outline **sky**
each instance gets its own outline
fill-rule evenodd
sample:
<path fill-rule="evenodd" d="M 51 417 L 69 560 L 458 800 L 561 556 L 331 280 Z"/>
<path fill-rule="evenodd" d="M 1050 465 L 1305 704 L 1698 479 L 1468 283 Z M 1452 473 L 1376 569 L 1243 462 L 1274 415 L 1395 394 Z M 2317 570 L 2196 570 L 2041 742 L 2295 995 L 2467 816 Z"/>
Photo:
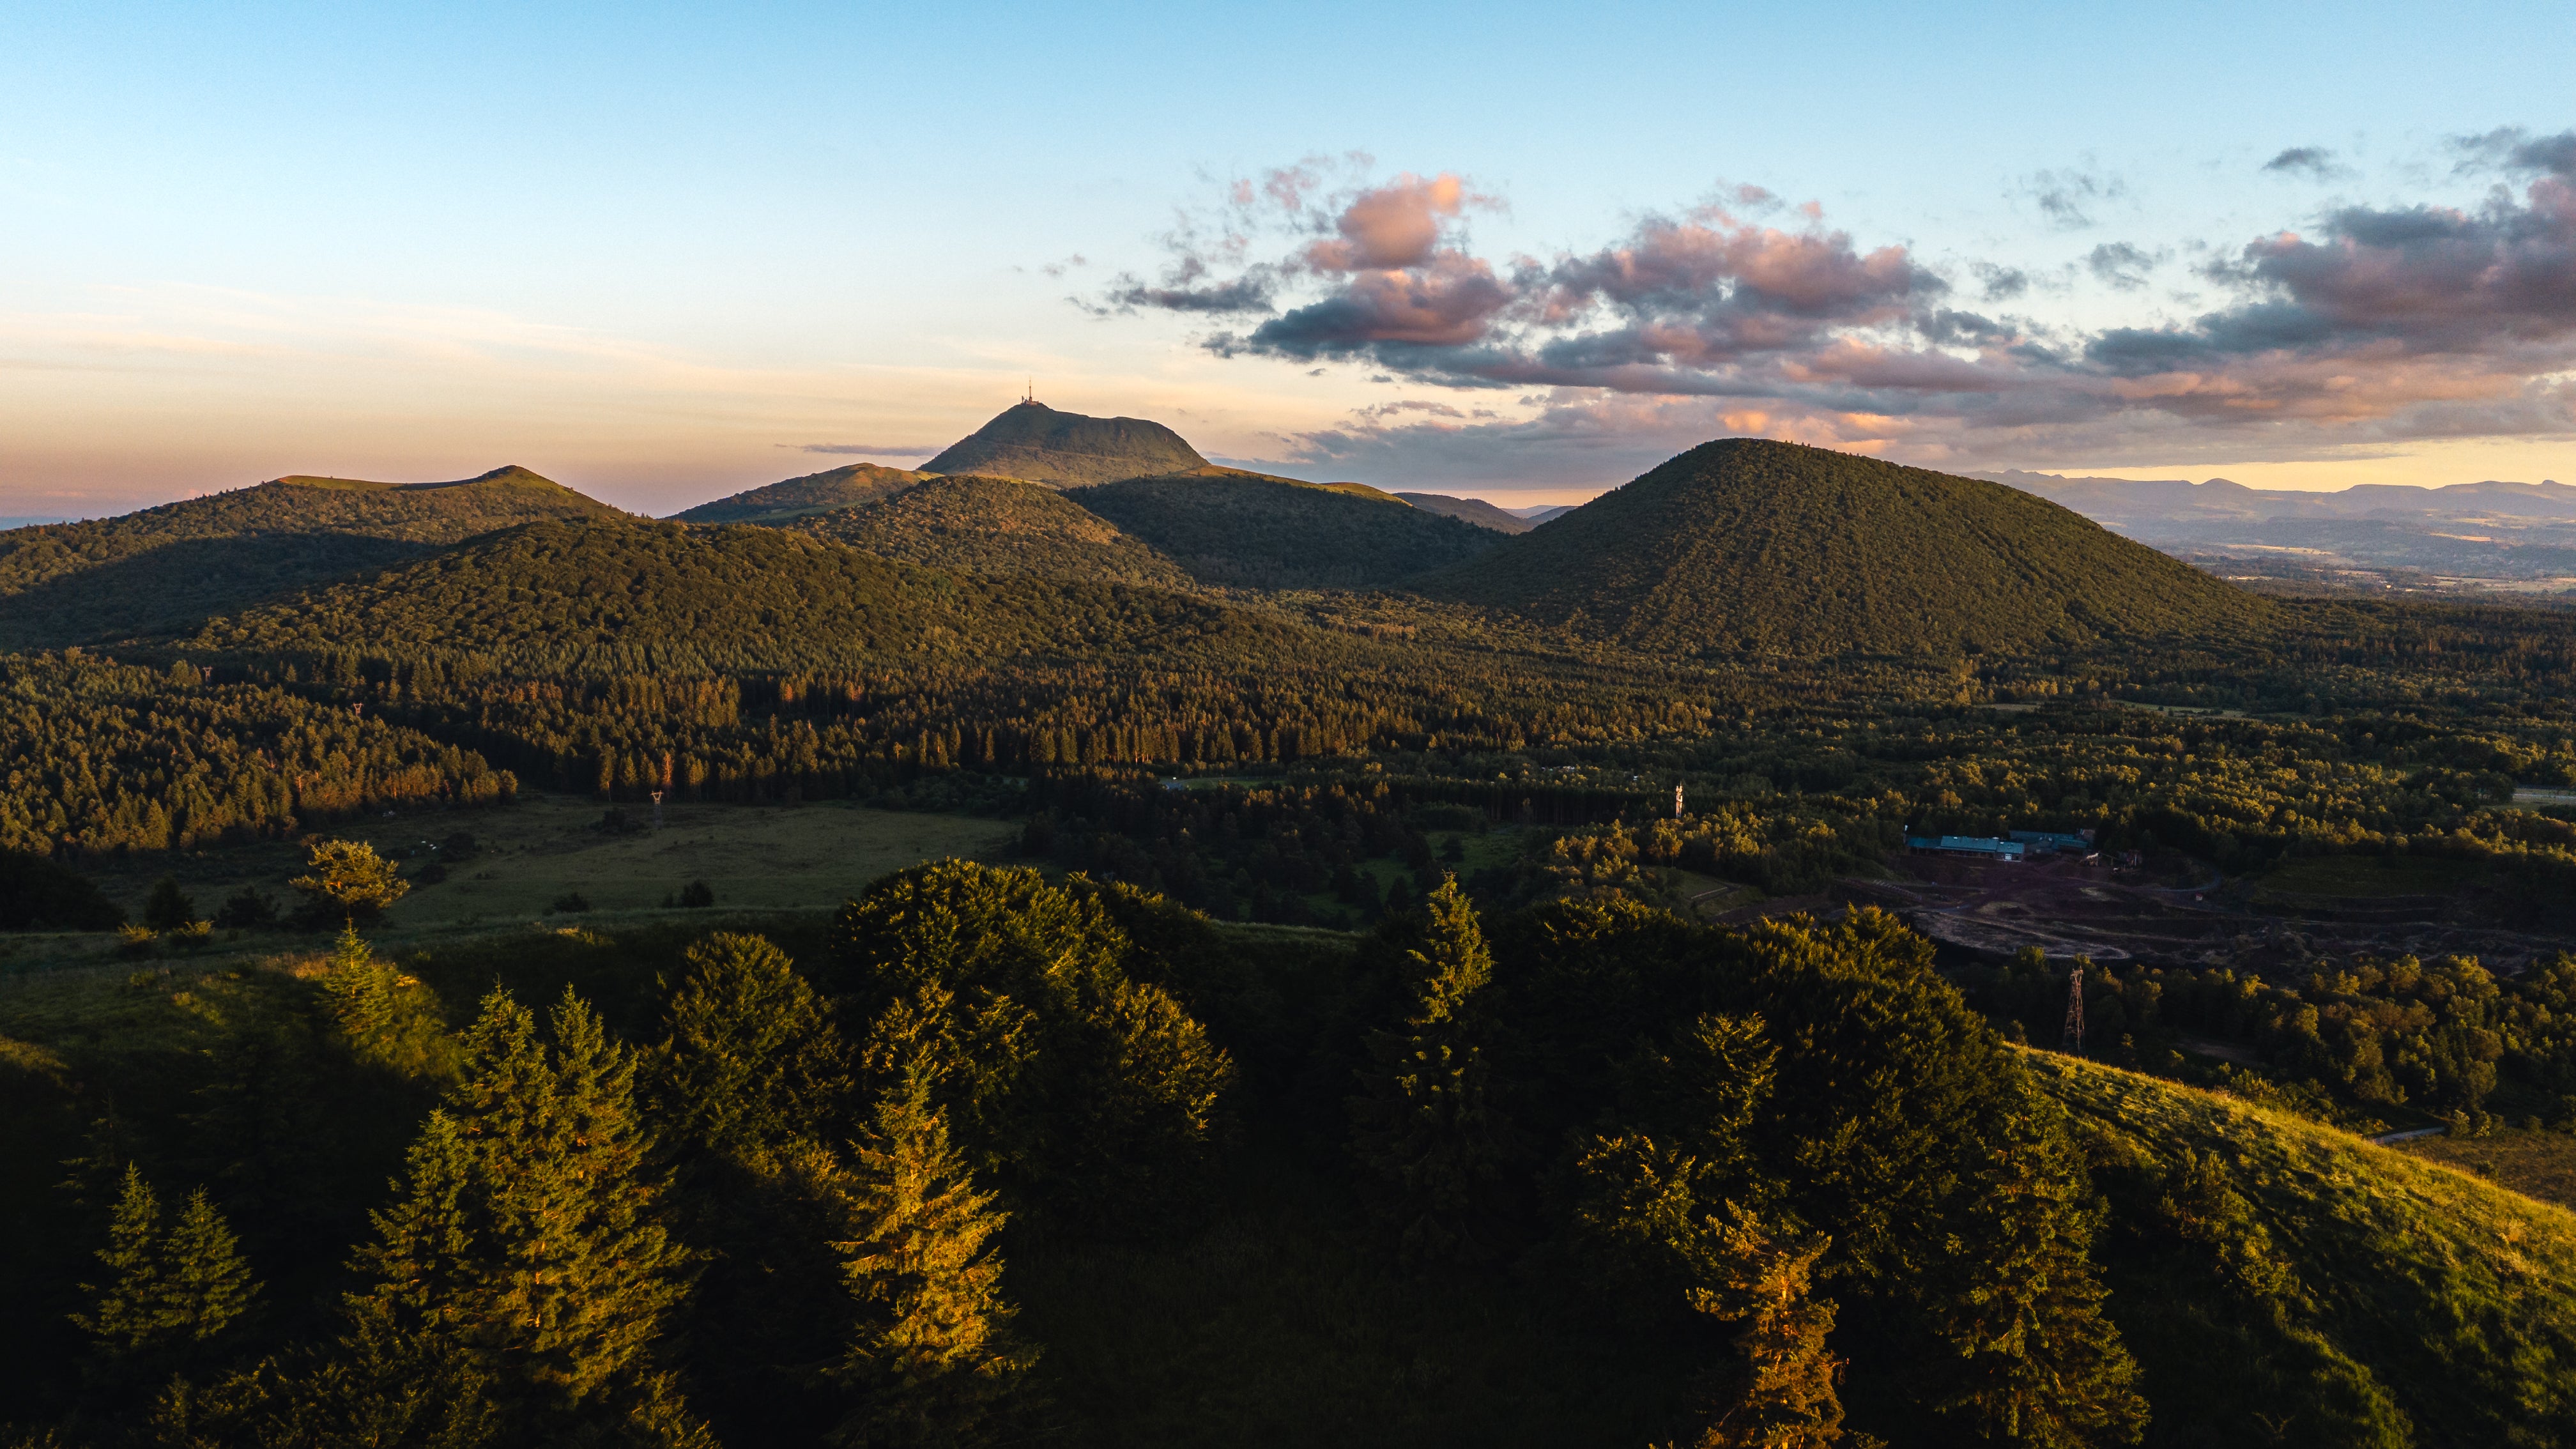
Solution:
<path fill-rule="evenodd" d="M 1016 400 L 1166 422 L 1220 462 L 1529 505 L 1580 500 L 1707 438 L 1760 433 L 1948 469 L 2207 478 L 2295 488 L 2576 477 L 2576 23 L 2545 5 L 1726 5 L 281 6 L 0 4 L 0 516 L 95 516 L 299 472 L 426 482 L 516 462 L 619 505 L 654 514 L 849 460 L 914 465 Z"/>

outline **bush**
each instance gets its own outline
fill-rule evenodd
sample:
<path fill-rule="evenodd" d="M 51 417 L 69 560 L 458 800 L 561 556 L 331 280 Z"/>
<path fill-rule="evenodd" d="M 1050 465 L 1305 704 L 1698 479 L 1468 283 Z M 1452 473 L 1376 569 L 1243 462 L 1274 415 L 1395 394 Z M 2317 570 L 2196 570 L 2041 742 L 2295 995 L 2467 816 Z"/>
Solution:
<path fill-rule="evenodd" d="M 678 905 L 684 908 L 701 908 L 710 907 L 716 902 L 712 888 L 702 881 L 695 881 L 682 889 L 678 896 Z"/>
<path fill-rule="evenodd" d="M 278 926 L 282 919 L 278 902 L 255 887 L 247 885 L 226 900 L 214 917 L 212 924 L 219 928 L 231 930 L 266 929 Z"/>
<path fill-rule="evenodd" d="M 549 907 L 549 912 L 570 913 L 580 913 L 590 911 L 591 905 L 583 895 L 576 890 L 570 890 L 556 897 Z"/>
<path fill-rule="evenodd" d="M 102 931 L 116 928 L 124 922 L 124 914 L 94 883 L 44 856 L 26 852 L 0 851 L 0 930 L 64 929 Z"/>

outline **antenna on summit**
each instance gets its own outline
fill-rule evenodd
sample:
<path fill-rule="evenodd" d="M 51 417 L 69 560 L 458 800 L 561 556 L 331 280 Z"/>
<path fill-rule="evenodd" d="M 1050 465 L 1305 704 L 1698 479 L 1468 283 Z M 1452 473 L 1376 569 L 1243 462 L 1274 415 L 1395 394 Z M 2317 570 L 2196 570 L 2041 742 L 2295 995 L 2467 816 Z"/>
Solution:
<path fill-rule="evenodd" d="M 1023 404 L 1034 404 L 1033 377 L 1028 380 L 1024 391 Z"/>

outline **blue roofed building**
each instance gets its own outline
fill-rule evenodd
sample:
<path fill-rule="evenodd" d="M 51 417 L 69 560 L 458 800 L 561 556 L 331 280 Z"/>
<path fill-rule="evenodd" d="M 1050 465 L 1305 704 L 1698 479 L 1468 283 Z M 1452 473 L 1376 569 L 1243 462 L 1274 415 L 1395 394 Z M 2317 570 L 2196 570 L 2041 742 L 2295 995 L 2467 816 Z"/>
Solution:
<path fill-rule="evenodd" d="M 2095 832 L 2089 829 L 2075 834 L 2017 830 L 2009 832 L 2008 838 L 2027 847 L 2031 855 L 2043 855 L 2061 852 L 2090 853 L 2095 847 Z"/>
<path fill-rule="evenodd" d="M 2024 859 L 2028 848 L 2020 841 L 2000 838 L 1943 835 L 1932 837 L 1906 837 L 1907 848 L 1915 852 L 2017 862 Z"/>

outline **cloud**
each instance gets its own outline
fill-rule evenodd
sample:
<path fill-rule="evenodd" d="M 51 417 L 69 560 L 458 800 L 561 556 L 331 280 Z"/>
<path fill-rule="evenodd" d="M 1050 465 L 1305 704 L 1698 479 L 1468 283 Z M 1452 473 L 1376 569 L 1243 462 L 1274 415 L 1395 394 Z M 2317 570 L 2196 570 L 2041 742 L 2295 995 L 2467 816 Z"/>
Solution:
<path fill-rule="evenodd" d="M 2283 149 L 2260 168 L 2265 171 L 2301 176 L 2314 180 L 2334 179 L 2351 175 L 2349 169 L 2337 163 L 2331 150 L 2313 145 Z"/>
<path fill-rule="evenodd" d="M 2126 198 L 2129 189 L 2122 178 L 2093 170 L 2089 163 L 2085 169 L 2043 170 L 2024 179 L 2019 191 L 2033 201 L 2050 222 L 2061 229 L 2076 230 L 2094 226 L 2096 213 L 2101 204 Z"/>
<path fill-rule="evenodd" d="M 2096 279 L 2117 290 L 2128 291 L 2143 290 L 2149 283 L 2148 273 L 2164 259 L 2163 253 L 2151 254 L 2130 243 L 2108 243 L 2096 246 L 2088 255 L 2085 264 Z"/>
<path fill-rule="evenodd" d="M 2480 135 L 2453 138 L 2452 147 L 2459 156 L 2458 169 L 2548 174 L 2576 180 L 2576 130 L 2551 136 L 2534 137 L 2522 127 L 2501 127 Z"/>
<path fill-rule="evenodd" d="M 1459 417 L 1415 400 L 1360 410 L 1339 425 L 1281 437 L 1282 461 L 1347 470 L 1398 456 L 1443 469 L 1518 448 L 1517 472 L 1549 459 L 1625 457 L 1618 430 L 1668 442 L 1697 429 L 1756 431 L 1939 464 L 2105 460 L 2144 450 L 2160 460 L 2283 457 L 2441 437 L 2576 437 L 2576 135 L 2480 137 L 2482 163 L 2520 180 L 2467 207 L 2418 202 L 2332 208 L 2304 226 L 2222 244 L 2101 242 L 2073 265 L 2116 295 L 2142 295 L 2177 254 L 2195 257 L 2196 316 L 2104 327 L 2018 315 L 2028 297 L 2057 287 L 2019 268 L 1972 258 L 1946 264 L 1957 285 L 1905 245 L 1863 243 L 1810 207 L 1747 212 L 1742 189 L 1634 220 L 1606 243 L 1544 256 L 1486 254 L 1465 226 L 1485 198 L 1453 173 L 1405 174 L 1386 181 L 1251 188 L 1268 226 L 1193 229 L 1163 288 L 1106 295 L 1096 309 L 1210 314 L 1212 298 L 1244 297 L 1247 323 L 1214 327 L 1197 342 L 1219 358 L 1360 364 L 1371 382 L 1453 389 L 1499 400 Z M 2050 176 L 2065 196 L 2100 201 L 2125 194 L 2117 182 L 2090 171 Z"/>
<path fill-rule="evenodd" d="M 2028 275 L 2020 269 L 1982 261 L 1970 263 L 1970 271 L 1981 283 L 1983 299 L 1989 302 L 2011 300 L 2027 293 L 2031 284 Z"/>
<path fill-rule="evenodd" d="M 872 457 L 877 456 L 926 456 L 942 452 L 947 444 L 910 445 L 857 444 L 779 444 L 775 446 L 813 454 Z"/>

